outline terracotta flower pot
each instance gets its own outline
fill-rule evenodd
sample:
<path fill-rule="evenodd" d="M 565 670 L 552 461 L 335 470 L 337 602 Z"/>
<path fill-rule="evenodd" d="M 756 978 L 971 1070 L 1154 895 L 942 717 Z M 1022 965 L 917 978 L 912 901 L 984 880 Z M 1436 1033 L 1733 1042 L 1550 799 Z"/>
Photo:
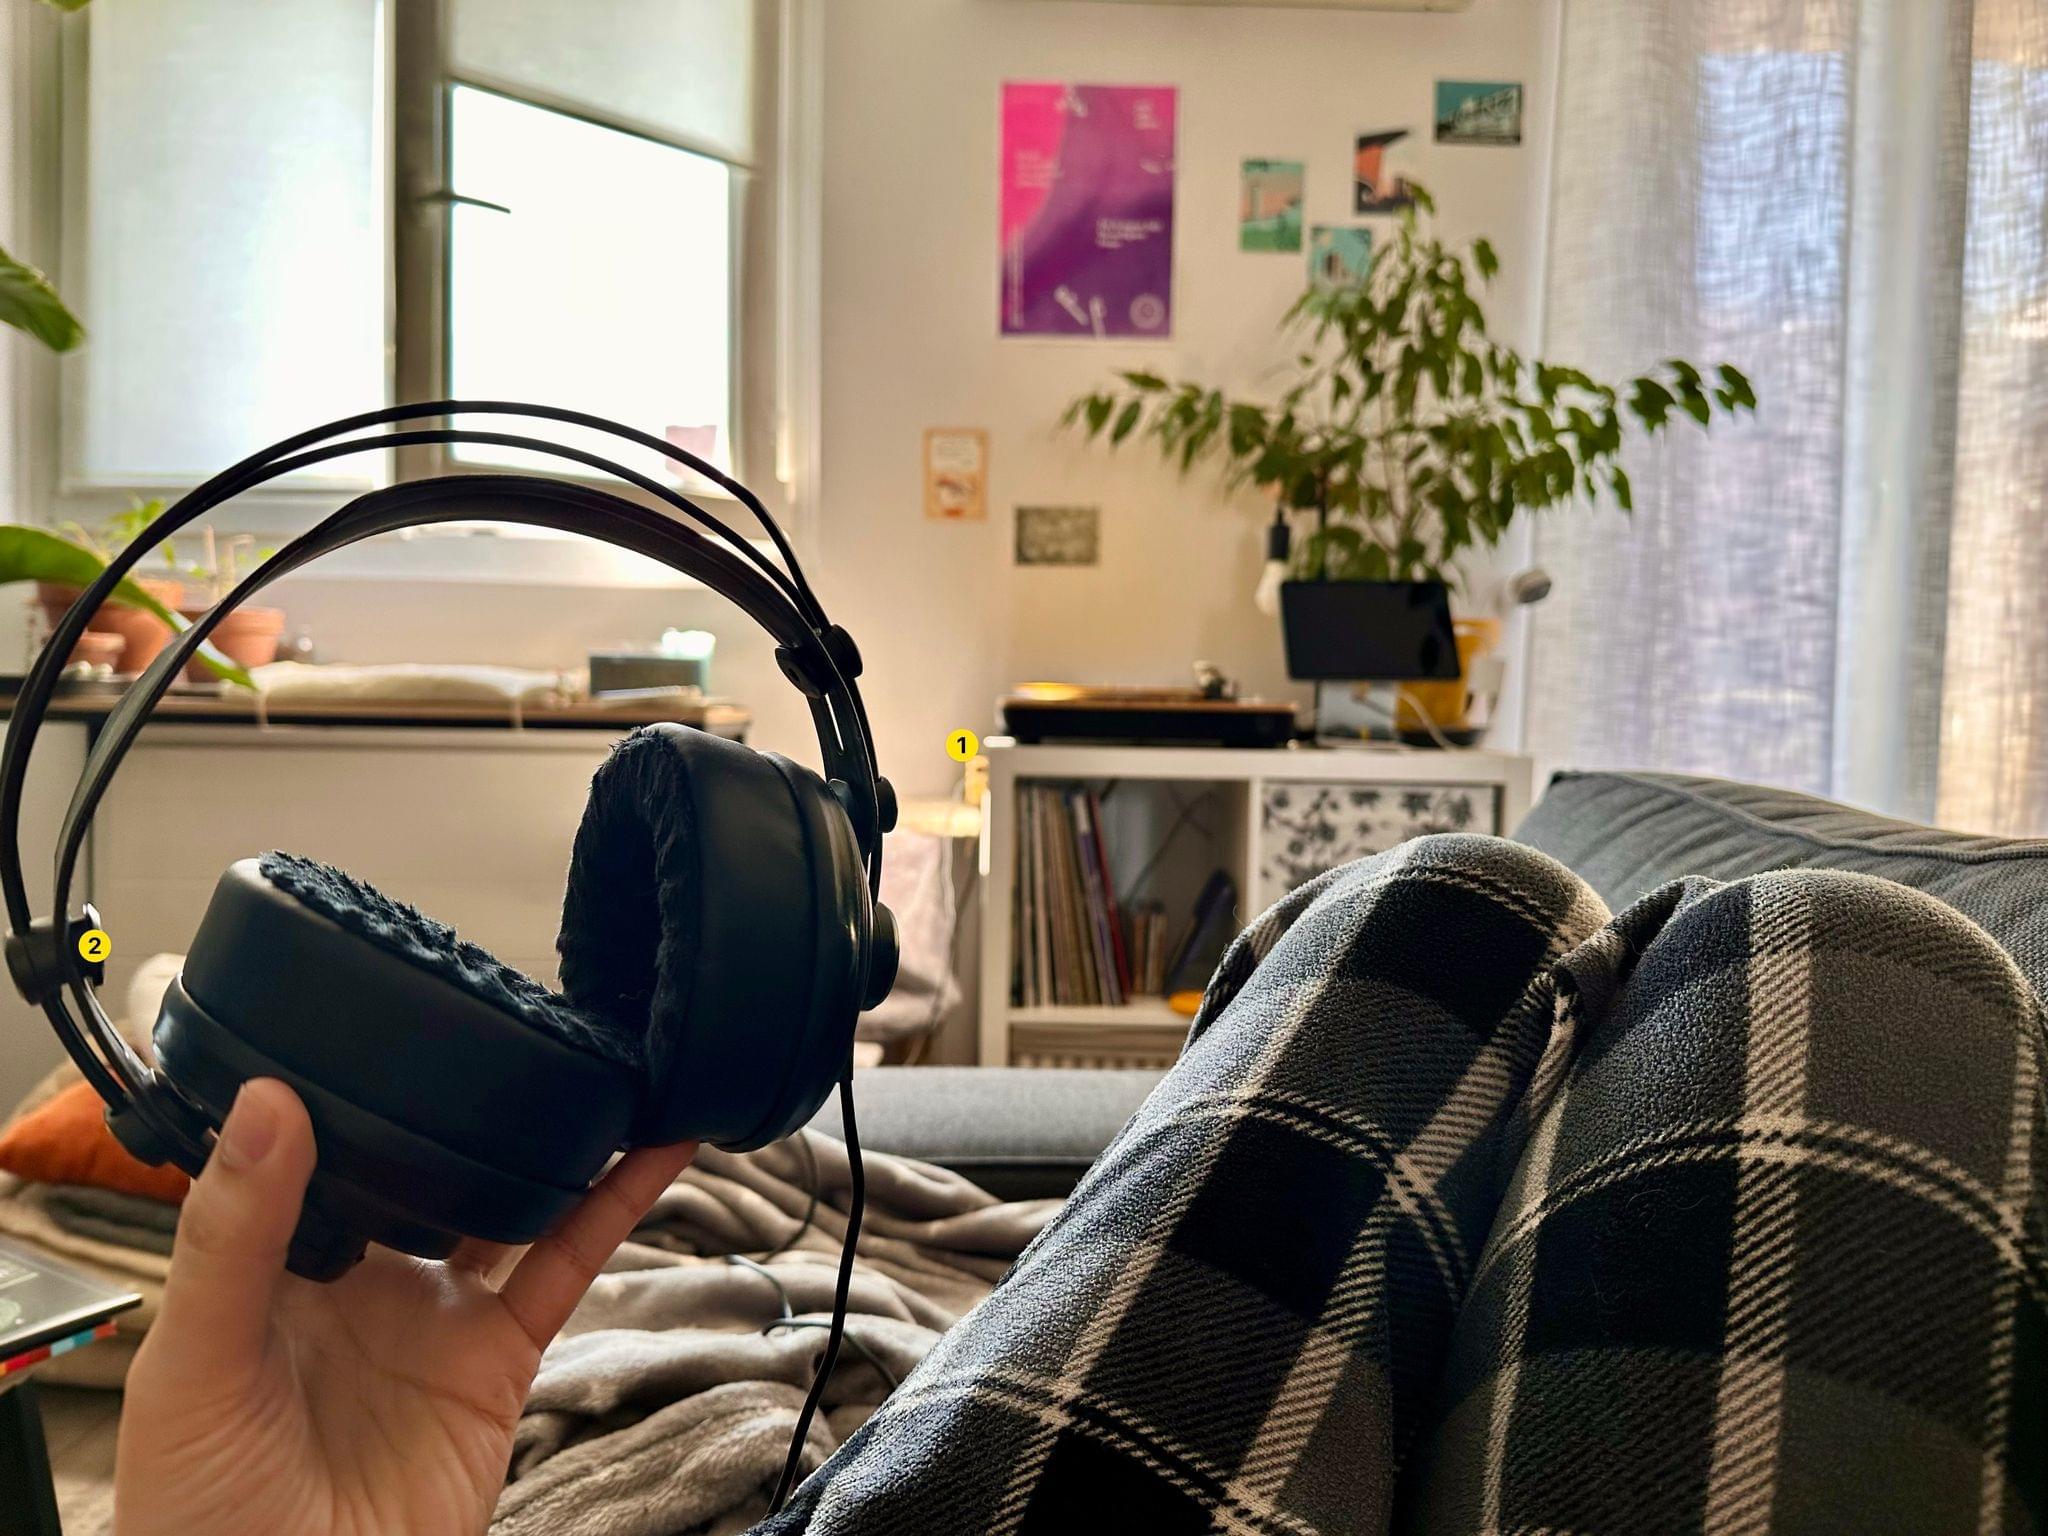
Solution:
<path fill-rule="evenodd" d="M 275 660 L 280 646 L 286 614 L 279 607 L 238 607 L 224 616 L 209 638 L 214 647 L 243 668 L 254 668 Z M 214 681 L 213 675 L 196 659 L 186 665 L 186 679 L 200 684 Z M 207 610 L 184 610 L 188 620 L 198 620 Z"/>
<path fill-rule="evenodd" d="M 146 610 L 107 602 L 90 619 L 87 631 L 119 635 L 123 643 L 116 670 L 131 675 L 144 669 L 169 642 L 173 633 L 169 625 Z M 81 589 L 59 584 L 37 583 L 37 599 L 49 624 L 53 627 L 78 597 Z M 183 598 L 183 583 L 172 579 L 137 578 L 138 584 L 168 608 L 176 608 Z"/>
<path fill-rule="evenodd" d="M 78 595 L 85 588 L 66 586 L 62 581 L 38 581 L 36 585 L 36 606 L 43 610 L 43 628 L 56 629 L 58 620 L 71 611 L 71 605 L 78 601 Z M 107 615 L 107 609 L 103 608 L 86 621 L 86 632 L 107 635 L 114 633 L 103 621 Z"/>
<path fill-rule="evenodd" d="M 79 638 L 67 660 L 67 666 L 83 662 L 95 668 L 104 666 L 111 671 L 117 670 L 125 642 L 121 636 L 110 632 L 88 629 Z"/>

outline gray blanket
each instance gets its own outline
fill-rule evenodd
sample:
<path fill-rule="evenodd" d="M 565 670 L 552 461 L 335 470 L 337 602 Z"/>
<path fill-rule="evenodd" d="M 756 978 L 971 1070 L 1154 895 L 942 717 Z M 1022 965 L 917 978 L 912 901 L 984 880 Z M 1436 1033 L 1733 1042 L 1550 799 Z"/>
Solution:
<path fill-rule="evenodd" d="M 50 1218 L 61 1230 L 104 1243 L 124 1245 L 146 1253 L 169 1256 L 177 1223 L 178 1207 L 163 1201 L 92 1186 L 62 1184 L 46 1186 L 42 1203 Z"/>
<path fill-rule="evenodd" d="M 653 1536 L 657 1533 L 742 1530 L 763 1514 L 824 1341 L 849 1183 L 844 1144 L 813 1132 L 746 1156 L 707 1149 L 657 1204 L 544 1357 L 518 1431 L 509 1481 L 491 1529 L 498 1536 Z M 983 1297 L 1054 1211 L 1059 1202 L 1000 1203 L 956 1174 L 873 1153 L 867 1159 L 868 1204 L 851 1298 L 848 1338 L 809 1439 L 814 1466 L 861 1423 L 947 1329 Z"/>

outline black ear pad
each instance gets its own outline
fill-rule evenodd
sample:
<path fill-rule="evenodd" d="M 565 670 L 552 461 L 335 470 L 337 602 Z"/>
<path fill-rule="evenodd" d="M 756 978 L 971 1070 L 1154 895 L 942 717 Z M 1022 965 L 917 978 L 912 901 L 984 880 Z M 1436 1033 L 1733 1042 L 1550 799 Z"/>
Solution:
<path fill-rule="evenodd" d="M 666 724 L 645 727 L 622 742 L 597 772 L 575 846 L 559 942 L 563 992 L 580 1013 L 645 1039 L 646 1089 L 631 1137 L 642 1144 L 695 1138 L 740 1151 L 775 1141 L 808 1121 L 848 1065 L 855 1019 L 866 1002 L 875 919 L 859 847 L 845 809 L 825 781 L 800 765 L 688 727 Z"/>
<path fill-rule="evenodd" d="M 641 1078 L 640 1036 L 617 1034 L 435 922 L 339 872 L 286 854 L 238 862 L 221 878 L 157 1024 L 155 1042 L 161 1068 L 172 1083 L 219 1122 L 243 1079 L 259 1075 L 282 1077 L 300 1093 L 313 1117 L 321 1161 L 308 1202 L 360 1252 L 362 1237 L 430 1257 L 446 1253 L 460 1234 L 516 1243 L 537 1238 L 575 1201 L 628 1134 Z"/>

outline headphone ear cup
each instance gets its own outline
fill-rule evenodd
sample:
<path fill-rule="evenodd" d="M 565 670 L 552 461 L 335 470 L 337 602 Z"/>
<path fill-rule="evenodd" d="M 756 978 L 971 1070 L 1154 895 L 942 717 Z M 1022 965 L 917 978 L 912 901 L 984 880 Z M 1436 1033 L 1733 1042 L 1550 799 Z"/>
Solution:
<path fill-rule="evenodd" d="M 685 726 L 663 723 L 634 732 L 600 767 L 576 838 L 559 941 L 563 993 L 580 1010 L 645 1034 L 646 1080 L 632 1139 L 645 1145 L 693 1138 L 737 1151 L 767 1145 L 807 1122 L 849 1063 L 853 1028 L 868 988 L 874 917 L 861 853 L 846 811 L 824 780 L 799 764 Z"/>
<path fill-rule="evenodd" d="M 160 1068 L 175 1088 L 219 1125 L 242 1082 L 257 1075 L 281 1078 L 300 1095 L 314 1123 L 320 1158 L 307 1203 L 333 1231 L 325 1249 L 354 1258 L 368 1239 L 430 1258 L 447 1253 L 462 1235 L 515 1244 L 534 1240 L 564 1214 L 627 1136 L 642 1080 L 639 1055 L 570 1013 L 561 1000 L 438 923 L 338 871 L 284 854 L 237 862 L 220 879 L 178 977 L 168 989 L 153 1035 Z"/>
<path fill-rule="evenodd" d="M 900 942 L 899 929 L 892 911 L 885 905 L 876 902 L 873 911 L 873 928 L 870 949 L 870 959 L 862 1005 L 863 1012 L 879 1007 L 894 987 L 900 964 Z"/>

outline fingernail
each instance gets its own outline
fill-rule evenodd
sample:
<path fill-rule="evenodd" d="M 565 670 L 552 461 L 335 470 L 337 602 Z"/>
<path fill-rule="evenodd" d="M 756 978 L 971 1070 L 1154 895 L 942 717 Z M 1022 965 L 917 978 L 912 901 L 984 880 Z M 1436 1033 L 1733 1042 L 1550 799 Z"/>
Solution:
<path fill-rule="evenodd" d="M 277 1113 L 263 1095 L 250 1092 L 253 1083 L 244 1082 L 219 1133 L 215 1155 L 229 1172 L 246 1170 L 261 1161 L 275 1143 L 278 1130 Z"/>

